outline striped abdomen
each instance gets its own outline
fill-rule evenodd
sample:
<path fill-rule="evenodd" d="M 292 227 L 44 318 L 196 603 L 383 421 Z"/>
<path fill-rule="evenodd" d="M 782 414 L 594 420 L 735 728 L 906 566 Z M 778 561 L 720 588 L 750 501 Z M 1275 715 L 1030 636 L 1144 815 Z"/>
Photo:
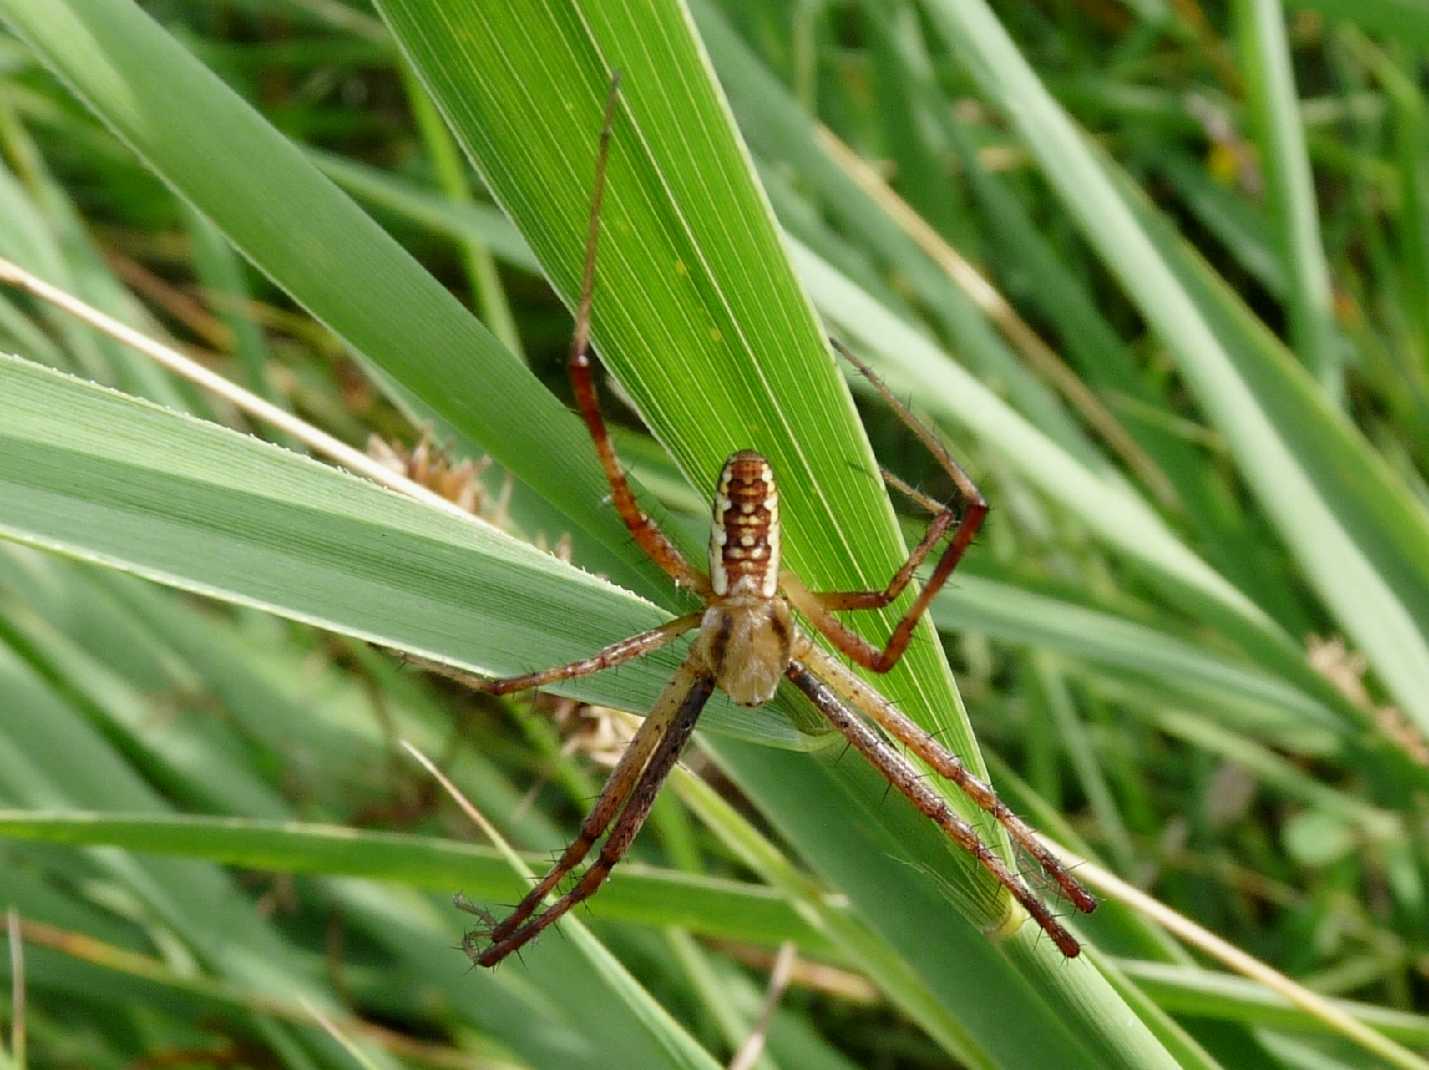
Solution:
<path fill-rule="evenodd" d="M 714 501 L 709 557 L 710 571 L 714 594 L 719 596 L 746 593 L 772 599 L 778 588 L 780 537 L 777 493 L 771 467 L 760 455 L 752 451 L 740 451 L 726 461 L 720 476 Z"/>

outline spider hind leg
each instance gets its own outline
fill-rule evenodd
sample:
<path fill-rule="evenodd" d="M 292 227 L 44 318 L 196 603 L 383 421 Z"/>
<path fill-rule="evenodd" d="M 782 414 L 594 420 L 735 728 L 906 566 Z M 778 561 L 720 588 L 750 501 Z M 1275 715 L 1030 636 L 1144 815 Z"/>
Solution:
<path fill-rule="evenodd" d="M 1031 827 L 1000 799 L 992 787 L 970 770 L 966 764 L 876 690 L 837 660 L 811 644 L 802 654 L 807 666 L 822 684 L 867 717 L 913 753 L 939 776 L 951 781 L 986 814 L 1003 826 L 1018 849 L 1033 858 L 1078 911 L 1090 914 L 1097 905 L 1095 898 L 1080 885 L 1070 871 L 1037 837 Z"/>
<path fill-rule="evenodd" d="M 1064 956 L 1070 958 L 1080 955 L 1080 944 L 1019 876 L 1010 869 L 969 823 L 956 814 L 940 794 L 924 783 L 915 767 L 884 740 L 872 726 L 846 707 L 832 687 L 796 660 L 789 667 L 787 675 L 884 778 L 975 859 L 998 883 L 1002 885 L 1053 941 Z"/>
<path fill-rule="evenodd" d="M 671 680 L 625 751 L 575 840 L 566 849 L 560 859 L 505 919 L 488 927 L 472 929 L 463 940 L 463 947 L 478 966 L 491 967 L 518 950 L 571 908 L 589 897 L 601 886 L 628 849 L 647 818 L 660 787 L 676 763 L 713 688 L 713 679 L 689 658 Z M 579 878 L 575 886 L 542 911 L 547 896 L 582 861 L 608 826 L 610 831 L 596 861 Z"/>

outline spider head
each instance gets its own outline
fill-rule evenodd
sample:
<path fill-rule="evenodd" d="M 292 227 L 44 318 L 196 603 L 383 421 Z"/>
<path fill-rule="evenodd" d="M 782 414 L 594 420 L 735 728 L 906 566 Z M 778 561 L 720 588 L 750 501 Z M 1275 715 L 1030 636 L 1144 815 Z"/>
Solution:
<path fill-rule="evenodd" d="M 730 457 L 722 468 L 714 498 L 709 553 L 711 583 L 715 596 L 737 596 L 745 594 L 768 599 L 777 593 L 780 549 L 780 529 L 777 491 L 771 466 L 761 455 L 752 451 L 740 451 Z"/>

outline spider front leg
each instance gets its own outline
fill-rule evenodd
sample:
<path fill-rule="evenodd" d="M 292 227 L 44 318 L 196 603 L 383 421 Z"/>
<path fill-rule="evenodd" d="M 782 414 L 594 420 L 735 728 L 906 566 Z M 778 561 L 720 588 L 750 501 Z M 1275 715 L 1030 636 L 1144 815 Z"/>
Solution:
<path fill-rule="evenodd" d="M 845 706 L 834 689 L 798 661 L 793 661 L 786 674 L 883 777 L 966 851 L 1011 894 L 1052 940 L 1065 957 L 1072 958 L 1080 954 L 1080 945 L 1020 877 L 1011 871 L 969 823 L 957 815 L 943 798 L 924 783 L 916 768 L 887 743 L 861 718 Z"/>
<path fill-rule="evenodd" d="M 648 816 L 660 788 L 676 764 L 714 687 L 714 681 L 693 657 L 683 664 L 635 735 L 578 834 L 557 864 L 505 919 L 477 937 L 485 936 L 490 945 L 471 956 L 475 965 L 491 967 L 522 946 L 580 902 L 595 893 L 627 851 Z M 585 856 L 619 810 L 619 815 L 597 859 L 571 891 L 528 922 L 550 892 Z M 462 942 L 470 954 L 475 950 L 473 933 Z"/>
<path fill-rule="evenodd" d="M 939 440 L 893 395 L 879 377 L 836 339 L 830 339 L 836 350 L 859 370 L 932 453 L 952 479 L 956 489 L 956 502 L 942 507 L 913 490 L 912 496 L 925 506 L 931 506 L 936 515 L 918 545 L 884 588 L 876 591 L 810 592 L 792 573 L 781 574 L 781 582 L 790 601 L 845 654 L 871 671 L 887 672 L 900 660 L 923 613 L 957 566 L 981 526 L 989 507 L 976 486 Z M 912 605 L 898 621 L 884 646 L 879 649 L 832 615 L 837 610 L 878 609 L 889 605 L 901 594 L 932 549 L 951 530 L 951 537 L 933 572 Z M 892 482 L 901 489 L 912 490 L 894 478 Z"/>
<path fill-rule="evenodd" d="M 581 290 L 570 351 L 568 370 L 575 397 L 612 491 L 612 501 L 635 542 L 679 585 L 706 596 L 710 590 L 708 577 L 689 564 L 673 543 L 639 505 L 620 464 L 599 408 L 589 348 L 597 253 L 609 150 L 619 91 L 619 77 L 612 77 L 597 154 L 594 189 L 588 225 Z"/>
<path fill-rule="evenodd" d="M 660 648 L 700 623 L 702 612 L 697 612 L 673 619 L 655 628 L 609 645 L 593 655 L 568 664 L 530 673 L 501 678 L 487 678 L 438 665 L 437 671 L 477 691 L 496 695 L 545 686 L 551 683 L 591 674 L 619 665 Z"/>

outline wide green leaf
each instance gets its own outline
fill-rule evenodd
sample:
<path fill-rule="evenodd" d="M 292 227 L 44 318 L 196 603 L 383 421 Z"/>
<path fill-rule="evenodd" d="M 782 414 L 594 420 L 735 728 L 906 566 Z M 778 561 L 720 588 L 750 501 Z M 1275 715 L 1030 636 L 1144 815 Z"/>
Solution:
<path fill-rule="evenodd" d="M 369 217 L 336 190 L 299 148 L 282 136 L 128 0 L 35 5 L 0 2 L 0 14 L 152 169 L 216 225 L 238 249 L 351 348 L 398 381 L 470 441 L 478 443 L 561 510 L 580 530 L 607 545 L 622 547 L 626 536 L 615 517 L 601 505 L 604 483 L 579 423 L 461 305 Z M 253 181 L 237 181 L 214 160 L 263 161 Z M 550 449 L 568 457 L 562 470 L 534 462 Z"/>
<path fill-rule="evenodd" d="M 509 673 L 584 655 L 593 647 L 660 623 L 667 615 L 637 597 L 559 561 L 474 519 L 469 523 L 260 441 L 120 395 L 16 358 L 0 356 L 0 379 L 7 402 L 0 414 L 0 531 L 13 538 L 247 605 L 481 673 Z M 679 658 L 668 650 L 634 664 L 624 671 L 574 680 L 572 694 L 589 701 L 640 709 L 652 701 Z M 711 703 L 708 724 L 791 747 L 805 741 L 783 718 L 745 711 L 722 700 Z"/>
<path fill-rule="evenodd" d="M 728 452 L 753 446 L 769 457 L 779 478 L 788 563 L 818 588 L 865 587 L 883 582 L 905 553 L 848 395 L 788 261 L 685 14 L 672 5 L 547 3 L 536 17 L 481 5 L 392 0 L 378 6 L 499 202 L 522 231 L 554 286 L 570 302 L 575 298 L 602 102 L 613 70 L 621 70 L 623 89 L 613 139 L 593 324 L 595 345 L 654 432 L 694 484 L 708 486 Z M 1014 964 L 1063 1015 L 1086 1019 L 1092 1045 L 1131 1060 L 1164 1059 L 1164 1052 L 1093 970 L 1060 961 L 1028 926 L 1007 942 Z M 955 750 L 975 754 L 946 666 L 932 643 L 918 643 L 885 683 L 912 715 L 941 730 Z M 986 885 L 965 858 L 947 854 L 927 827 L 905 832 L 903 819 L 873 807 L 864 811 L 884 825 L 899 824 L 898 849 L 951 879 L 956 902 L 985 925 L 1000 913 L 976 902 Z M 720 744 L 720 752 L 750 792 L 769 808 L 789 777 Z M 882 925 L 889 892 L 860 881 L 859 903 Z M 870 781 L 834 770 L 867 808 Z M 804 832 L 799 844 L 827 867 L 827 846 L 814 847 Z M 871 615 L 863 627 L 884 635 L 891 615 Z M 986 1045 L 1013 1043 L 1002 1033 L 979 1037 Z"/>

